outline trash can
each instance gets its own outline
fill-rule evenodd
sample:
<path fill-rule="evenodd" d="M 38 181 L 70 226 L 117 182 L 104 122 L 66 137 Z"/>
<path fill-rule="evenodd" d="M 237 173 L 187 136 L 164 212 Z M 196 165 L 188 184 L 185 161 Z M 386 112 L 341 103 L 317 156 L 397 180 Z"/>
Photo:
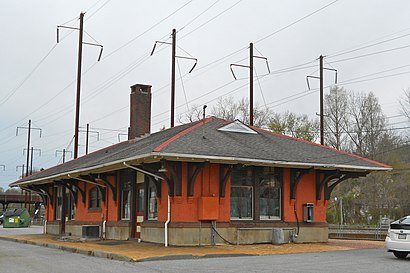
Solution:
<path fill-rule="evenodd" d="M 4 213 L 4 217 L 3 226 L 5 228 L 15 228 L 28 227 L 30 224 L 30 216 L 28 212 L 25 208 L 16 208 L 18 209 L 9 210 Z"/>
<path fill-rule="evenodd" d="M 282 228 L 273 228 L 272 231 L 272 244 L 277 245 L 283 244 L 285 243 L 284 238 L 284 232 Z"/>

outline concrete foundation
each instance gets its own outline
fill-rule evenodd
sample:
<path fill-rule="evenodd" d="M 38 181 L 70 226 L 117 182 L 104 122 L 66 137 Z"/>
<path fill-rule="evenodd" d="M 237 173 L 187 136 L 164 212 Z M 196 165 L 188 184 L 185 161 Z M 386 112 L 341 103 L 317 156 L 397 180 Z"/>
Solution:
<path fill-rule="evenodd" d="M 217 231 L 226 241 L 225 241 L 215 234 L 215 240 L 216 244 L 227 244 L 228 241 L 233 244 L 247 244 L 272 243 L 273 228 L 253 228 L 217 227 Z M 182 246 L 211 245 L 211 234 L 212 232 L 210 227 L 186 227 L 170 227 L 168 230 L 169 245 Z M 299 234 L 295 242 L 298 243 L 306 243 L 327 242 L 328 232 L 328 227 L 300 227 Z M 164 243 L 164 227 L 142 227 L 141 238 L 145 242 Z M 284 228 L 282 241 L 286 243 L 291 241 L 292 234 L 296 233 L 296 228 Z"/>

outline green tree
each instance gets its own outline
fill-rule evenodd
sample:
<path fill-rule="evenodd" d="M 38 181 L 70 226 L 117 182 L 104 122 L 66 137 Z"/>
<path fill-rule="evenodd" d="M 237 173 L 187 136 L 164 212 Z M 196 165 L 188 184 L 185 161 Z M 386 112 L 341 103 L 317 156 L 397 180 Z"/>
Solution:
<path fill-rule="evenodd" d="M 271 130 L 278 133 L 283 134 L 302 139 L 313 142 L 318 139 L 318 130 L 319 124 L 317 119 L 313 120 L 309 120 L 308 115 L 299 115 L 294 113 L 288 112 L 282 113 L 274 113 L 267 127 Z"/>

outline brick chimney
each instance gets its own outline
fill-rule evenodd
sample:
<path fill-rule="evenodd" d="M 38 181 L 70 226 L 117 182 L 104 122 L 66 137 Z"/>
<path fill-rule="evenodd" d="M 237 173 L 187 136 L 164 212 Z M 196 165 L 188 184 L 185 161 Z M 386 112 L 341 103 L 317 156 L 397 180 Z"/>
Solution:
<path fill-rule="evenodd" d="M 145 134 L 150 133 L 151 119 L 151 96 L 152 98 L 151 89 L 151 85 L 136 84 L 136 85 L 131 86 L 130 103 L 130 126 L 128 130 L 128 139 L 130 140 Z"/>

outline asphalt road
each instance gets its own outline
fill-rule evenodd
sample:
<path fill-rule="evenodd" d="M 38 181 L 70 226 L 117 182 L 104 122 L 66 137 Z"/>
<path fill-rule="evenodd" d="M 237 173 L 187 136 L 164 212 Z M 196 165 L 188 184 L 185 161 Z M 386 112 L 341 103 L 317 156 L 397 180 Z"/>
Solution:
<path fill-rule="evenodd" d="M 25 228 L 4 228 L 2 224 L 0 227 L 0 236 L 15 235 L 21 235 L 38 234 L 42 234 L 43 232 L 44 227 L 42 226 L 32 226 Z"/>
<path fill-rule="evenodd" d="M 177 260 L 167 260 L 133 263 L 116 261 L 70 253 L 59 250 L 7 241 L 0 241 L 0 273 L 24 273 L 28 272 L 37 273 L 60 273 L 85 272 L 89 273 L 118 272 L 237 272 L 310 272 L 314 273 L 327 272 L 337 273 L 360 272 L 364 273 L 391 272 L 408 272 L 410 259 L 402 260 L 396 259 L 391 253 L 387 253 L 384 249 L 375 249 L 326 252 L 263 256 L 254 256 Z"/>

